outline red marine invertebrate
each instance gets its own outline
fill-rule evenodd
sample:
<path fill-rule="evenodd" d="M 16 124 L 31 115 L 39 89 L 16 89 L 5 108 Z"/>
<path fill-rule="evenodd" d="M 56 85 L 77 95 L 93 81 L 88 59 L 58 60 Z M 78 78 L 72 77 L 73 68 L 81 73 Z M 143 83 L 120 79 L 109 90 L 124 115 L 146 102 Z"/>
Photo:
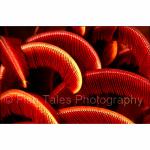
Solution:
<path fill-rule="evenodd" d="M 82 36 L 84 36 L 86 32 L 86 27 L 84 26 L 75 26 L 71 27 L 59 26 L 49 26 L 51 27 L 47 26 L 44 27 L 40 26 L 36 26 L 38 27 L 35 27 L 34 35 L 37 34 L 44 32 L 55 31 L 69 31 L 74 32 Z"/>
<path fill-rule="evenodd" d="M 0 58 L 1 62 L 5 68 L 16 75 L 14 76 L 17 76 L 19 81 L 21 82 L 21 86 L 25 88 L 27 87 L 27 83 L 26 78 L 28 75 L 28 69 L 26 61 L 23 53 L 20 48 L 21 47 L 13 46 L 14 42 L 14 39 L 13 41 L 10 39 L 2 37 L 0 37 L 0 51 L 1 49 Z"/>
<path fill-rule="evenodd" d="M 64 31 L 55 31 L 53 32 L 49 32 L 43 33 L 33 36 L 28 39 L 27 38 L 27 42 L 44 42 L 52 44 L 57 46 L 63 49 L 71 55 L 77 63 L 83 73 L 84 72 L 90 70 L 99 69 L 101 68 L 101 64 L 99 58 L 97 54 L 91 45 L 81 37 L 73 33 Z"/>
<path fill-rule="evenodd" d="M 102 108 L 93 107 L 85 106 L 78 106 L 74 107 L 65 108 L 58 110 L 58 115 L 60 118 L 61 123 L 78 124 L 95 124 L 97 123 L 106 124 L 110 123 L 108 124 L 132 124 L 133 122 L 124 116 L 115 112 Z"/>
<path fill-rule="evenodd" d="M 19 120 L 15 119 L 12 121 L 17 122 L 23 121 L 38 123 L 58 123 L 58 120 L 56 112 L 53 109 L 45 100 L 40 97 L 35 95 L 24 92 L 25 91 L 17 90 L 13 89 L 5 92 L 0 96 L 0 121 L 3 122 L 7 121 L 8 120 L 12 120 L 9 118 L 13 117 L 14 114 L 15 118 L 22 118 Z"/>
<path fill-rule="evenodd" d="M 59 94 L 57 93 L 65 88 L 67 88 L 73 93 L 77 93 L 80 89 L 82 85 L 82 76 L 79 68 L 76 63 L 72 58 L 70 55 L 60 48 L 46 43 L 38 42 L 34 42 L 32 43 L 27 43 L 29 44 L 22 45 L 22 49 L 26 56 L 28 63 L 28 64 L 31 69 L 34 68 L 46 67 L 54 70 L 60 73 L 61 77 L 63 78 L 63 82 L 54 90 L 56 91 L 50 94 L 53 95 Z"/>
<path fill-rule="evenodd" d="M 111 26 L 87 27 L 83 26 L 69 27 L 64 27 L 13 27 L 0 27 L 0 38 L 0 123 L 59 123 L 134 123 L 150 123 L 150 107 L 150 73 L 149 69 L 150 65 L 150 45 L 148 41 L 140 31 L 138 31 L 139 28 L 119 26 L 120 27 Z M 149 40 L 148 32 L 148 27 L 145 34 Z M 142 32 L 145 33 L 145 29 L 142 28 Z M 27 42 L 21 46 L 25 40 Z M 38 95 L 44 96 L 44 99 Z M 15 39 L 17 37 L 20 39 Z"/>
<path fill-rule="evenodd" d="M 149 26 L 136 26 L 136 27 L 146 38 L 150 43 L 150 33 Z"/>
<path fill-rule="evenodd" d="M 106 41 L 105 42 L 113 40 L 115 40 L 120 43 L 126 45 L 130 50 L 131 55 L 133 55 L 135 59 L 136 65 L 137 67 L 138 65 L 138 69 L 137 73 L 149 79 L 150 79 L 150 72 L 148 68 L 149 68 L 150 62 L 150 45 L 148 41 L 141 32 L 137 31 L 139 30 L 133 27 L 125 27 L 121 26 L 119 27 L 98 27 L 98 29 L 96 28 L 92 35 L 93 43 L 94 44 L 99 41 L 102 40 Z"/>
<path fill-rule="evenodd" d="M 117 31 L 118 37 L 117 36 L 118 41 L 128 46 L 128 47 L 131 51 L 134 56 L 135 56 L 136 60 L 137 66 L 139 66 L 139 73 L 143 76 L 149 79 L 150 79 L 150 72 L 148 68 L 150 67 L 150 45 L 146 38 L 145 38 L 143 34 L 136 29 L 132 27 L 118 27 Z"/>
<path fill-rule="evenodd" d="M 150 84 L 148 80 L 136 74 L 129 72 L 121 70 L 115 69 L 101 69 L 103 70 L 91 71 L 86 73 L 85 75 L 84 84 L 85 84 L 84 87 L 90 91 L 90 89 L 94 92 L 100 91 L 99 87 L 100 88 L 101 87 L 103 92 L 111 92 L 116 89 L 116 92 L 118 92 L 118 94 L 126 94 L 124 95 L 131 93 L 130 95 L 142 97 L 143 95 L 148 101 L 148 99 L 150 95 L 147 95 L 149 88 Z M 129 88 L 126 87 L 130 84 L 131 84 L 130 87 L 133 84 L 134 82 L 134 87 L 135 85 L 141 92 L 141 94 L 136 92 L 134 88 L 129 89 Z M 119 84 L 121 83 L 125 90 L 124 92 L 121 87 L 119 89 Z M 125 80 L 132 81 L 130 82 L 126 82 Z M 139 87 L 142 85 L 143 88 Z M 94 82 L 95 82 L 95 84 L 91 83 Z M 115 88 L 112 88 L 113 87 Z M 148 91 L 145 91 L 146 90 Z"/>
<path fill-rule="evenodd" d="M 135 121 L 137 116 L 143 111 L 141 110 L 147 110 L 145 109 L 150 108 L 150 100 L 149 102 L 150 96 L 150 81 L 136 74 L 129 72 L 121 70 L 113 69 L 101 69 L 103 70 L 93 71 L 87 72 L 85 75 L 83 84 L 82 88 L 78 94 L 84 97 L 90 97 L 100 96 L 98 97 L 113 95 L 118 96 L 127 97 L 130 99 L 131 97 L 136 99 L 140 101 L 141 99 L 141 105 L 136 108 L 138 109 L 133 111 L 134 107 L 132 110 L 129 110 L 133 112 L 128 113 L 128 107 L 129 105 L 124 108 L 125 109 L 124 112 L 120 112 L 122 111 L 122 108 L 119 112 L 122 113 L 131 119 Z M 133 106 L 137 107 L 138 102 Z M 80 99 L 81 104 L 82 106 L 82 102 Z"/>

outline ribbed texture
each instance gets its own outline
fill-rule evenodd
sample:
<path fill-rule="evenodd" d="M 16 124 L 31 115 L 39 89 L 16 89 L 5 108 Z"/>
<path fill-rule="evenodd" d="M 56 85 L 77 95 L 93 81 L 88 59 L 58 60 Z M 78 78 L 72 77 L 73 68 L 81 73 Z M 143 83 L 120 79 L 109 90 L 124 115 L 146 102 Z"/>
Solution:
<path fill-rule="evenodd" d="M 83 27 L 79 26 L 69 26 L 67 27 L 8 27 L 4 27 L 0 37 L 0 123 L 86 123 L 149 123 L 150 117 L 150 44 L 147 39 L 142 33 L 143 30 L 138 31 L 138 27 L 116 26 Z M 26 43 L 21 46 L 24 41 Z M 112 68 L 119 68 L 117 69 L 110 69 Z M 26 91 L 21 91 L 21 89 Z"/>
<path fill-rule="evenodd" d="M 1 121 L 5 119 L 13 114 L 22 116 L 30 119 L 35 123 L 58 123 L 56 114 L 52 107 L 45 101 L 41 97 L 18 90 L 13 89 L 5 92 L 0 96 L 0 119 Z"/>
<path fill-rule="evenodd" d="M 20 47 L 13 46 L 12 42 L 11 44 L 11 39 L 6 38 L 2 37 L 0 37 L 0 48 L 1 54 L 0 52 L 0 57 L 2 64 L 6 67 L 9 72 L 10 73 L 15 74 L 18 78 L 19 82 L 20 80 L 22 84 L 21 86 L 25 88 L 27 87 L 27 83 L 26 78 L 28 75 L 28 69 L 26 61 L 23 53 L 20 48 Z"/>
<path fill-rule="evenodd" d="M 93 32 L 92 39 L 92 43 L 95 44 L 99 41 L 102 40 L 106 41 L 105 42 L 113 40 L 117 40 L 119 43 L 124 44 L 131 50 L 131 54 L 135 57 L 136 60 L 134 61 L 138 64 L 136 64 L 139 68 L 138 73 L 139 71 L 139 74 L 149 79 L 150 79 L 150 45 L 148 41 L 141 32 L 137 29 L 133 27 L 128 27 L 120 26 L 118 27 L 96 27 Z"/>
<path fill-rule="evenodd" d="M 82 92 L 86 95 L 91 96 L 89 95 L 94 95 L 113 94 L 117 95 L 122 96 L 132 97 L 141 99 L 143 102 L 144 106 L 150 106 L 150 81 L 136 74 L 130 72 L 114 69 L 102 69 L 104 70 L 93 71 L 86 73 L 82 88 Z"/>
<path fill-rule="evenodd" d="M 132 124 L 133 122 L 127 118 L 122 115 L 112 111 L 106 109 L 94 107 L 83 106 L 79 106 L 77 107 L 73 107 L 65 108 L 58 110 L 58 115 L 60 118 L 61 123 L 78 124 L 94 124 L 98 123 L 105 124 Z"/>
<path fill-rule="evenodd" d="M 81 37 L 73 33 L 65 31 L 55 31 L 53 32 L 47 32 L 43 33 L 33 36 L 26 41 L 29 42 L 45 42 L 56 45 L 57 46 L 63 49 L 67 52 L 72 56 L 79 66 L 82 72 L 84 72 L 90 70 L 99 69 L 101 68 L 101 64 L 99 58 L 97 54 L 91 45 Z"/>
<path fill-rule="evenodd" d="M 74 61 L 70 55 L 63 50 L 58 47 L 46 43 L 38 42 L 26 44 L 22 46 L 22 49 L 25 54 L 26 55 L 28 64 L 30 68 L 34 68 L 35 69 L 41 67 L 46 67 L 54 70 L 58 72 L 61 76 L 66 85 L 71 91 L 71 92 L 76 93 L 79 91 L 82 85 L 82 76 L 79 68 L 75 61 Z"/>
<path fill-rule="evenodd" d="M 150 49 L 150 45 L 148 41 L 144 36 L 143 34 L 133 27 L 118 27 L 118 38 L 117 36 L 118 41 L 122 43 L 127 45 L 130 50 L 131 50 L 133 55 L 135 56 L 137 64 L 139 67 L 139 73 L 145 77 L 149 79 L 150 79 Z"/>

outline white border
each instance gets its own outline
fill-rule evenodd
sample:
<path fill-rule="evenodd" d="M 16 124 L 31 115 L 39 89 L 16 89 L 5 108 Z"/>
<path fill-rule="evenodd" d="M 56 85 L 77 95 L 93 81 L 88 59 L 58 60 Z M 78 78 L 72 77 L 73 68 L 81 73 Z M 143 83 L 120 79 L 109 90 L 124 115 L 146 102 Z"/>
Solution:
<path fill-rule="evenodd" d="M 150 12 L 149 14 L 150 6 L 148 0 L 137 1 L 125 0 L 126 1 L 118 0 L 108 0 L 76 1 L 78 0 L 72 1 L 68 0 L 62 1 L 54 0 L 53 2 L 49 0 L 35 1 L 28 0 L 24 1 L 16 0 L 7 0 L 1 1 L 0 16 L 0 26 L 10 26 L 15 25 L 20 26 L 34 26 L 45 25 L 49 26 L 56 25 L 64 26 L 69 25 L 86 25 L 90 26 L 101 25 L 118 25 L 149 26 L 150 24 Z M 4 150 L 6 149 L 25 150 L 32 149 L 36 150 L 40 149 L 45 150 L 56 149 L 60 149 L 70 150 L 74 149 L 93 150 L 100 149 L 104 150 L 107 149 L 111 150 L 113 149 L 117 150 L 144 149 L 149 146 L 149 140 L 150 130 L 148 125 L 106 125 L 46 125 L 0 125 L 0 149 Z"/>
<path fill-rule="evenodd" d="M 111 149 L 120 150 L 126 150 L 135 149 L 137 150 L 146 149 L 146 147 L 149 147 L 149 137 L 150 133 L 149 126 L 143 125 L 0 125 L 0 146 L 2 150 L 8 149 L 21 150 L 33 149 L 37 150 L 41 149 L 42 150 L 50 150 L 50 149 L 54 150 L 58 149 L 73 150 L 101 150 L 99 149 L 106 150 L 104 149 L 113 150 Z"/>
<path fill-rule="evenodd" d="M 31 25 L 29 26 L 50 25 L 58 25 L 62 26 L 71 25 L 86 25 L 90 26 L 97 25 L 134 25 L 138 26 L 143 25 L 150 25 L 149 6 L 149 0 L 140 0 L 142 1 L 136 0 L 137 1 L 131 0 L 103 0 L 93 0 L 89 1 L 89 0 L 85 1 L 77 0 L 72 1 L 70 0 L 56 0 L 52 1 L 48 0 L 37 1 L 33 0 L 27 0 L 23 1 L 17 0 L 9 1 L 11 0 L 6 0 L 1 2 L 0 15 L 0 26 L 13 25 L 19 25 L 24 26 Z"/>

